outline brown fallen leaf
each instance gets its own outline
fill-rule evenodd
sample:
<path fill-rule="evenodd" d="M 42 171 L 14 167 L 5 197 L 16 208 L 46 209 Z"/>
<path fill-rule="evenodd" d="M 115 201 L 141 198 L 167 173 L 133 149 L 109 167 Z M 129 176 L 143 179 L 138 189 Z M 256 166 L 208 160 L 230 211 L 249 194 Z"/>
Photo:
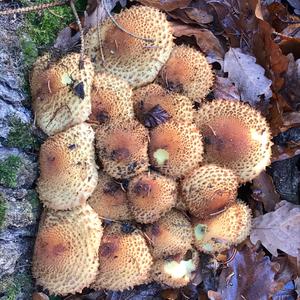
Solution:
<path fill-rule="evenodd" d="M 144 5 L 149 6 L 155 7 L 161 10 L 166 11 L 171 11 L 176 9 L 181 8 L 187 7 L 191 0 L 137 0 Z"/>
<path fill-rule="evenodd" d="M 243 299 L 268 300 L 270 296 L 274 293 L 276 284 L 274 277 L 280 267 L 278 263 L 272 263 L 269 257 L 265 256 L 263 251 L 257 252 L 252 248 L 245 244 L 240 251 L 238 250 L 233 259 L 228 263 L 226 268 L 223 269 L 220 275 L 220 280 L 218 290 L 222 297 L 222 299 Z M 229 256 L 233 255 L 229 252 Z"/>
<path fill-rule="evenodd" d="M 271 212 L 253 219 L 252 230 L 250 236 L 251 242 L 255 244 L 259 241 L 261 241 L 263 245 L 272 255 L 276 256 L 278 255 L 277 250 L 278 249 L 292 256 L 298 257 L 300 254 L 300 236 L 299 232 L 300 226 L 300 205 L 295 205 L 286 201 L 281 201 L 278 205 L 277 209 L 273 212 Z"/>
<path fill-rule="evenodd" d="M 45 294 L 41 292 L 34 292 L 32 295 L 32 300 L 49 300 L 49 297 Z"/>
<path fill-rule="evenodd" d="M 241 100 L 239 92 L 237 88 L 234 83 L 233 83 L 227 78 L 216 76 L 215 79 L 215 83 L 213 89 L 214 93 L 214 97 L 217 99 L 234 99 L 238 101 L 240 101 Z"/>
<path fill-rule="evenodd" d="M 225 54 L 224 63 L 224 71 L 228 73 L 228 79 L 235 84 L 243 100 L 249 102 L 253 106 L 257 106 L 259 102 L 263 99 L 266 101 L 272 96 L 272 92 L 270 88 L 272 82 L 264 75 L 265 71 L 261 66 L 256 63 L 255 57 L 243 53 L 240 48 L 230 48 L 228 52 Z"/>

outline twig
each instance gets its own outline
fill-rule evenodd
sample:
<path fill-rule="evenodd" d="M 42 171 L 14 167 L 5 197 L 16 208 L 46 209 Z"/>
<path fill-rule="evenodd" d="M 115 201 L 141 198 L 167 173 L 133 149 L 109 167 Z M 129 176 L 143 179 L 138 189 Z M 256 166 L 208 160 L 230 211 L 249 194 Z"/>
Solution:
<path fill-rule="evenodd" d="M 103 46 L 101 37 L 99 28 L 100 24 L 101 23 L 97 24 L 97 34 L 98 40 L 100 51 L 101 58 L 104 69 L 105 67 L 105 59 L 103 50 Z M 99 0 L 97 0 L 96 15 L 97 21 L 98 23 L 99 17 L 99 4 L 100 4 Z"/>

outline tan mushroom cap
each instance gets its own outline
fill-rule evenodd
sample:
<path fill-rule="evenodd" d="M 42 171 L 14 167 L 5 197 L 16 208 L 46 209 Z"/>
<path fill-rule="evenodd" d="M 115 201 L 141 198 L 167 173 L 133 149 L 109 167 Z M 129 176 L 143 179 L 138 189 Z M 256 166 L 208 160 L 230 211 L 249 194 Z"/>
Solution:
<path fill-rule="evenodd" d="M 115 75 L 125 80 L 133 87 L 138 87 L 151 82 L 155 79 L 159 71 L 169 57 L 173 46 L 173 39 L 170 26 L 166 19 L 166 15 L 154 8 L 142 6 L 134 6 L 114 16 L 116 23 L 128 32 L 123 31 L 115 25 L 110 18 L 106 20 L 100 25 L 98 31 L 96 27 L 89 31 L 85 39 L 87 41 L 86 46 L 86 53 L 95 64 L 96 71 L 105 71 Z M 102 52 L 101 50 L 99 40 L 99 34 L 102 40 Z"/>
<path fill-rule="evenodd" d="M 90 99 L 91 86 L 94 74 L 93 66 L 89 59 L 85 58 L 82 69 L 79 68 L 80 55 L 76 53 L 71 53 L 64 57 L 55 63 L 46 63 L 49 55 L 38 59 L 34 66 L 30 82 L 33 101 L 33 109 L 35 113 L 37 125 L 47 134 L 50 135 L 60 132 L 72 126 L 85 121 L 91 112 L 91 97 Z"/>
<path fill-rule="evenodd" d="M 177 191 L 177 187 L 176 183 L 173 179 L 163 176 L 155 172 L 150 173 L 143 173 L 135 177 L 129 182 L 128 191 L 129 206 L 132 213 L 136 221 L 142 223 L 151 223 L 156 221 L 167 212 L 175 205 L 176 201 Z"/>
<path fill-rule="evenodd" d="M 169 59 L 162 69 L 160 75 L 164 86 L 168 89 L 175 92 L 182 93 L 189 98 L 195 101 L 200 102 L 210 91 L 213 85 L 214 77 L 211 67 L 202 53 L 186 45 L 179 46 L 175 46 Z"/>
<path fill-rule="evenodd" d="M 97 255 L 103 231 L 101 226 L 101 222 L 96 214 L 91 207 L 87 205 L 83 205 L 70 211 L 58 211 L 48 210 L 40 227 L 36 239 L 33 258 L 33 266 L 32 271 L 38 285 L 42 285 L 45 289 L 49 290 L 50 294 L 56 294 L 65 295 L 70 293 L 81 292 L 83 288 L 87 287 L 95 280 L 99 263 Z"/>
<path fill-rule="evenodd" d="M 249 235 L 251 227 L 251 212 L 247 205 L 238 201 L 226 210 L 218 215 L 210 219 L 197 221 L 194 225 L 195 247 L 200 251 L 208 253 L 219 253 L 227 249 L 232 245 L 236 245 L 242 242 Z"/>
<path fill-rule="evenodd" d="M 37 189 L 40 199 L 46 206 L 57 210 L 66 209 L 71 209 L 85 203 L 87 198 L 92 194 L 97 184 L 98 173 L 95 161 L 94 140 L 94 133 L 90 125 L 83 123 L 71 128 L 63 132 L 48 138 L 45 143 L 41 146 L 39 159 L 40 169 L 40 176 L 37 185 Z"/>
<path fill-rule="evenodd" d="M 194 168 L 197 167 L 202 160 L 203 147 L 201 134 L 194 124 L 177 123 L 170 121 L 161 125 L 160 125 L 150 131 L 149 156 L 151 165 L 163 174 L 174 177 L 180 177 L 187 173 Z"/>
<path fill-rule="evenodd" d="M 88 200 L 88 204 L 95 210 L 100 217 L 105 219 L 112 220 L 129 220 L 133 218 L 128 207 L 128 203 L 126 191 L 122 188 L 122 184 L 118 182 L 114 179 L 110 177 L 106 174 L 100 170 L 98 177 L 98 184 L 92 195 Z"/>
<path fill-rule="evenodd" d="M 139 0 L 138 2 L 142 3 L 143 5 L 155 7 L 161 10 L 166 11 L 170 11 L 174 10 L 178 8 L 178 3 L 179 1 L 171 1 L 153 0 Z M 180 9 L 181 8 L 187 7 L 191 0 L 180 0 Z"/>
<path fill-rule="evenodd" d="M 232 170 L 223 168 L 215 165 L 205 165 L 195 169 L 190 173 L 185 178 L 182 182 L 182 194 L 187 207 L 191 214 L 202 219 L 208 218 L 222 210 L 229 205 L 235 202 L 237 195 L 238 183 L 238 179 Z"/>
<path fill-rule="evenodd" d="M 120 229 L 113 228 L 112 231 L 109 227 L 104 234 L 99 251 L 99 256 L 100 264 L 97 276 L 93 286 L 94 289 L 107 289 L 115 291 L 122 291 L 126 289 L 132 288 L 137 285 L 149 282 L 150 276 L 150 272 L 153 261 L 148 247 L 144 238 L 140 232 L 136 230 L 131 233 L 122 233 Z M 120 226 L 119 224 L 114 224 L 113 227 Z"/>
<path fill-rule="evenodd" d="M 200 262 L 199 255 L 197 251 L 192 249 L 186 253 L 178 255 L 165 259 L 160 259 L 156 260 L 152 268 L 152 279 L 157 282 L 161 284 L 165 284 L 173 288 L 177 288 L 182 287 L 188 285 L 192 281 L 195 276 L 198 267 Z"/>
<path fill-rule="evenodd" d="M 151 251 L 153 256 L 156 258 L 160 258 L 180 254 L 184 254 L 187 250 L 191 249 L 191 245 L 193 241 L 193 233 L 192 226 L 187 217 L 183 213 L 173 209 L 163 217 L 153 224 L 148 227 L 146 231 L 147 235 L 151 241 L 152 249 Z"/>
<path fill-rule="evenodd" d="M 233 170 L 238 177 L 240 182 L 250 181 L 257 176 L 270 164 L 271 152 L 271 136 L 269 127 L 265 119 L 259 112 L 242 102 L 226 100 L 214 100 L 213 102 L 204 104 L 198 112 L 195 118 L 195 121 L 203 136 L 205 152 L 204 158 L 206 163 L 213 163 Z"/>
<path fill-rule="evenodd" d="M 91 96 L 92 108 L 92 112 L 89 118 L 90 121 L 96 122 L 100 124 L 105 124 L 111 122 L 118 121 L 120 122 L 134 119 L 133 104 L 131 98 L 132 94 L 132 90 L 127 82 L 111 74 L 105 73 L 99 73 L 95 75 L 92 87 Z"/>
<path fill-rule="evenodd" d="M 99 127 L 96 132 L 96 136 L 98 155 L 104 167 L 104 171 L 114 178 L 122 179 L 132 177 L 148 169 L 149 164 L 147 151 L 149 138 L 147 129 L 141 125 L 138 121 L 133 120 L 129 122 L 117 122 Z"/>
<path fill-rule="evenodd" d="M 186 97 L 182 95 L 176 93 L 172 93 L 168 92 L 160 86 L 156 84 L 150 84 L 135 90 L 133 96 L 134 110 L 137 117 L 140 121 L 143 124 L 147 127 L 154 127 L 159 124 L 163 123 L 169 120 L 191 124 L 193 121 L 193 117 L 194 113 L 191 101 Z M 151 126 L 152 123 L 156 124 L 155 126 Z"/>

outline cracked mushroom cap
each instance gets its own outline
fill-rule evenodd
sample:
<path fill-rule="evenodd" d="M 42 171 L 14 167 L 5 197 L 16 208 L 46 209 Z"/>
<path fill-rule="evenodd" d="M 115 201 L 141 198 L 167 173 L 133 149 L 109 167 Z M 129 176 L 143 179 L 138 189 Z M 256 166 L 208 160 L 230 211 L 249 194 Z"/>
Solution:
<path fill-rule="evenodd" d="M 142 223 L 151 223 L 156 221 L 167 212 L 175 205 L 176 201 L 177 191 L 177 187 L 176 183 L 173 179 L 163 176 L 155 172 L 150 173 L 143 173 L 135 177 L 129 182 L 128 191 L 129 206 L 132 213 L 136 221 Z"/>
<path fill-rule="evenodd" d="M 200 251 L 207 253 L 220 253 L 227 249 L 232 245 L 236 245 L 242 242 L 249 235 L 251 226 L 251 212 L 247 205 L 241 202 L 237 202 L 231 206 L 226 210 L 210 219 L 204 220 L 198 220 L 194 225 L 195 247 Z"/>
<path fill-rule="evenodd" d="M 163 86 L 172 91 L 182 93 L 189 98 L 195 101 L 200 102 L 210 91 L 213 85 L 214 77 L 211 67 L 202 53 L 186 45 L 182 45 L 180 46 L 175 46 L 169 59 L 162 69 L 160 75 Z"/>
<path fill-rule="evenodd" d="M 58 210 L 71 209 L 85 203 L 87 198 L 92 194 L 97 184 L 98 175 L 95 161 L 94 140 L 94 133 L 90 125 L 83 123 L 71 128 L 63 132 L 48 138 L 45 143 L 41 146 L 39 159 L 40 171 L 40 176 L 37 185 L 37 189 L 40 199 L 47 207 Z"/>
<path fill-rule="evenodd" d="M 114 179 L 110 177 L 106 174 L 100 170 L 98 177 L 98 184 L 92 195 L 88 200 L 88 204 L 95 210 L 100 217 L 105 219 L 112 220 L 129 220 L 133 218 L 130 212 L 128 207 L 128 203 L 126 191 L 122 187 L 122 183 L 118 182 Z"/>
<path fill-rule="evenodd" d="M 114 18 L 119 27 L 108 17 L 98 28 L 94 28 L 89 31 L 86 37 L 86 53 L 95 64 L 96 71 L 105 71 L 115 75 L 127 81 L 133 87 L 138 87 L 151 82 L 155 79 L 159 71 L 169 57 L 173 46 L 173 39 L 170 26 L 165 15 L 157 9 L 143 6 L 134 6 L 115 15 Z M 100 46 L 98 32 L 102 39 L 102 52 Z"/>
<path fill-rule="evenodd" d="M 194 124 L 177 123 L 170 121 L 160 125 L 150 131 L 149 156 L 151 165 L 162 173 L 162 174 L 174 177 L 180 177 L 187 173 L 194 168 L 197 167 L 202 160 L 203 147 L 201 134 Z"/>
<path fill-rule="evenodd" d="M 40 227 L 36 239 L 33 257 L 33 266 L 32 271 L 38 285 L 42 286 L 52 294 L 56 294 L 65 295 L 70 293 L 81 292 L 83 288 L 87 287 L 95 280 L 99 263 L 97 255 L 103 231 L 102 229 L 101 222 L 96 214 L 91 207 L 87 205 L 83 205 L 70 211 L 58 211 L 48 210 Z"/>
<path fill-rule="evenodd" d="M 132 90 L 127 82 L 111 74 L 105 73 L 99 73 L 95 75 L 92 87 L 91 95 L 92 109 L 92 113 L 89 118 L 90 121 L 95 122 L 99 124 L 105 124 L 111 122 L 118 121 L 120 122 L 134 119 L 133 104 L 131 98 L 132 94 Z"/>
<path fill-rule="evenodd" d="M 160 86 L 156 84 L 150 84 L 134 91 L 133 97 L 134 109 L 136 115 L 140 122 L 147 127 L 152 128 L 160 124 L 164 123 L 170 119 L 177 122 L 182 122 L 191 124 L 193 121 L 193 109 L 191 101 L 186 97 L 182 95 L 175 93 L 170 93 L 165 90 Z"/>
<path fill-rule="evenodd" d="M 148 227 L 146 231 L 147 235 L 151 241 L 152 249 L 152 255 L 156 258 L 160 258 L 184 253 L 188 250 L 191 249 L 191 245 L 193 241 L 193 233 L 192 226 L 187 217 L 182 213 L 174 209 L 169 212 L 163 217 L 153 224 Z"/>
<path fill-rule="evenodd" d="M 148 169 L 148 156 L 147 152 L 149 135 L 148 134 L 148 130 L 135 120 L 131 120 L 133 121 L 120 123 L 120 122 L 111 123 L 107 125 L 99 127 L 96 132 L 96 136 L 98 155 L 104 167 L 104 171 L 114 178 L 121 179 L 132 177 Z"/>
<path fill-rule="evenodd" d="M 120 228 L 114 228 L 120 224 L 114 224 L 112 229 L 108 228 L 104 233 L 99 250 L 99 258 L 100 264 L 97 276 L 93 286 L 94 289 L 107 289 L 115 291 L 122 291 L 144 283 L 149 282 L 150 276 L 150 272 L 153 261 L 149 249 L 145 240 L 141 233 L 137 229 L 130 233 L 123 233 Z"/>
<path fill-rule="evenodd" d="M 88 117 L 91 112 L 91 99 L 90 95 L 92 82 L 94 74 L 93 66 L 89 59 L 85 58 L 82 69 L 79 68 L 80 54 L 75 53 L 71 53 L 54 63 L 46 62 L 49 57 L 48 53 L 45 57 L 38 59 L 34 66 L 30 83 L 33 102 L 33 109 L 35 113 L 37 125 L 47 134 L 50 135 L 60 132 L 74 125 L 84 122 Z"/>
<path fill-rule="evenodd" d="M 204 158 L 206 163 L 212 163 L 227 168 L 232 169 L 238 177 L 240 182 L 246 182 L 253 179 L 270 164 L 271 152 L 271 136 L 269 127 L 264 117 L 257 111 L 248 105 L 242 102 L 226 100 L 215 100 L 210 103 L 203 104 L 195 117 L 195 121 L 203 136 L 205 153 Z"/>
<path fill-rule="evenodd" d="M 238 183 L 238 179 L 232 170 L 223 168 L 215 165 L 206 165 L 195 169 L 187 176 L 186 176 L 182 182 L 182 193 L 184 201 L 190 213 L 196 217 L 203 219 L 210 217 L 222 210 L 229 205 L 235 202 L 237 195 Z"/>
<path fill-rule="evenodd" d="M 186 253 L 174 256 L 169 258 L 156 260 L 152 268 L 152 279 L 158 283 L 167 285 L 173 288 L 177 288 L 185 286 L 191 282 L 196 275 L 196 271 L 200 263 L 198 251 L 191 249 L 186 252 Z"/>

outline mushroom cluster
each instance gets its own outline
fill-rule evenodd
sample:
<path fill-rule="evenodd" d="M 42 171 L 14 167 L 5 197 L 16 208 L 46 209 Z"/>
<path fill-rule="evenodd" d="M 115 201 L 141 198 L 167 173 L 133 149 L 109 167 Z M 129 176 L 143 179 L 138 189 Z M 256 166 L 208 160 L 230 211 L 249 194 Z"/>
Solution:
<path fill-rule="evenodd" d="M 86 287 L 119 291 L 153 281 L 172 287 L 182 287 L 191 282 L 200 266 L 200 253 L 204 252 L 212 255 L 222 252 L 243 241 L 249 233 L 251 225 L 251 213 L 246 204 L 236 198 L 239 185 L 252 180 L 269 164 L 271 153 L 271 138 L 268 124 L 262 115 L 244 102 L 227 99 L 205 100 L 206 95 L 213 89 L 214 74 L 204 55 L 191 47 L 174 45 L 170 26 L 165 15 L 156 8 L 143 6 L 132 6 L 114 17 L 114 22 L 109 18 L 85 35 L 86 51 L 84 61 L 80 61 L 80 54 L 71 53 L 55 61 L 47 54 L 36 61 L 31 78 L 31 89 L 37 124 L 49 137 L 40 149 L 40 175 L 37 185 L 39 196 L 45 207 L 36 240 L 33 259 L 33 274 L 39 284 L 53 294 L 65 295 L 81 291 Z M 196 110 L 195 101 L 201 105 Z"/>

